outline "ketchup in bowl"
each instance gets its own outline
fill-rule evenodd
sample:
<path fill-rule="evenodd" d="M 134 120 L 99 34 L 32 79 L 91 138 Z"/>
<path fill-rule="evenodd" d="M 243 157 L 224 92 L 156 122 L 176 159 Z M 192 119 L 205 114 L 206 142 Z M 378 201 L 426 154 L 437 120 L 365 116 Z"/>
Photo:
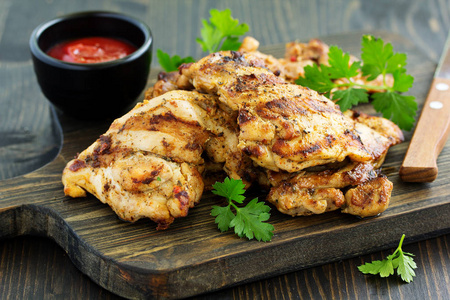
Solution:
<path fill-rule="evenodd" d="M 63 42 L 54 46 L 47 51 L 47 54 L 52 57 L 64 61 L 74 63 L 99 63 L 118 59 L 126 56 L 136 51 L 136 47 L 128 43 L 118 39 L 103 37 L 87 37 Z"/>

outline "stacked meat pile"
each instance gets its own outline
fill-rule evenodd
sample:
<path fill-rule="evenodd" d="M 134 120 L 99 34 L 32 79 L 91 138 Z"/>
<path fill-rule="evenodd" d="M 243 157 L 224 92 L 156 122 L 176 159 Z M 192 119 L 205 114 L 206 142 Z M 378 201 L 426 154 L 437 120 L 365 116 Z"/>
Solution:
<path fill-rule="evenodd" d="M 293 216 L 315 214 L 338 209 L 361 217 L 377 215 L 387 208 L 393 184 L 378 171 L 389 148 L 403 140 L 402 133 L 396 125 L 385 119 L 351 111 L 344 114 L 332 101 L 307 88 L 292 83 L 302 72 L 304 65 L 327 61 L 327 46 L 315 39 L 308 44 L 288 43 L 285 59 L 278 59 L 258 52 L 256 40 L 246 38 L 239 52 L 228 51 L 211 54 L 194 63 L 180 67 L 180 72 L 161 73 L 158 83 L 146 93 L 146 99 L 127 114 L 113 122 L 108 131 L 66 166 L 62 178 L 66 195 L 78 197 L 91 193 L 103 202 L 109 204 L 121 219 L 133 221 L 146 216 L 158 224 L 158 229 L 165 229 L 178 217 L 183 217 L 200 199 L 204 188 L 210 186 L 211 174 L 222 174 L 237 179 L 242 179 L 246 185 L 259 184 L 271 190 L 266 198 L 280 211 Z"/>

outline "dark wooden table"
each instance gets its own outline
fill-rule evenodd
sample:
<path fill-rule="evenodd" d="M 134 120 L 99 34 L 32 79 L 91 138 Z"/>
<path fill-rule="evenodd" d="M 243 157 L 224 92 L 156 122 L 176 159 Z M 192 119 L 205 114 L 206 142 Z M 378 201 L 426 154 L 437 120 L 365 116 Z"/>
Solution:
<path fill-rule="evenodd" d="M 62 139 L 54 123 L 49 106 L 36 83 L 28 50 L 28 39 L 33 28 L 43 21 L 67 13 L 85 10 L 106 10 L 123 12 L 144 20 L 152 29 L 155 41 L 155 48 L 160 48 L 171 54 L 199 57 L 203 54 L 195 39 L 199 34 L 201 25 L 200 18 L 207 18 L 210 8 L 231 8 L 235 17 L 249 24 L 251 30 L 249 34 L 258 39 L 264 46 L 359 30 L 383 30 L 396 33 L 408 39 L 430 59 L 437 62 L 442 50 L 450 25 L 450 5 L 443 1 L 430 0 L 394 1 L 390 0 L 378 1 L 276 1 L 271 0 L 237 1 L 153 1 L 129 0 L 93 1 L 27 1 L 1 0 L 0 8 L 0 179 L 6 179 L 30 172 L 51 161 L 57 153 Z M 382 278 L 362 275 L 356 267 L 366 261 L 383 258 L 391 253 L 391 249 L 319 266 L 245 284 L 210 294 L 196 297 L 196 299 L 305 299 L 313 298 L 364 299 L 450 299 L 450 236 L 447 231 L 436 237 L 423 236 L 422 241 L 406 244 L 404 250 L 415 254 L 415 260 L 418 265 L 417 276 L 411 284 L 405 284 L 398 277 Z M 97 299 L 115 299 L 119 297 L 96 285 L 75 267 L 62 249 L 54 241 L 41 237 L 26 236 L 0 240 L 0 299 L 58 298 Z"/>

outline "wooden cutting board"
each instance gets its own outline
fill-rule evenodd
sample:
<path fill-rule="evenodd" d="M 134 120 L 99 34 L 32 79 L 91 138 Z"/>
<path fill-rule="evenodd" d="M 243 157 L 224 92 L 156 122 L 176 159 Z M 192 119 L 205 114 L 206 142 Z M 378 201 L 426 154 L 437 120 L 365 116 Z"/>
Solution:
<path fill-rule="evenodd" d="M 395 246 L 403 233 L 407 236 L 406 242 L 423 239 L 450 231 L 450 148 L 447 144 L 438 160 L 439 174 L 437 180 L 432 183 L 403 183 L 399 178 L 398 172 L 409 142 L 392 147 L 382 170 L 394 184 L 390 207 L 380 217 L 363 219 L 335 212 L 315 216 L 294 218 L 278 213 L 274 208 L 269 222 L 275 226 L 273 241 L 265 243 L 240 239 L 232 233 L 220 233 L 210 214 L 211 206 L 221 200 L 209 193 L 205 193 L 201 203 L 189 212 L 189 216 L 175 221 L 167 231 L 155 231 L 155 224 L 147 220 L 141 220 L 133 224 L 120 221 L 109 207 L 92 196 L 85 198 L 73 199 L 64 196 L 61 181 L 61 173 L 66 163 L 89 145 L 108 128 L 112 120 L 97 122 L 78 121 L 59 115 L 61 126 L 54 124 L 65 135 L 60 154 L 49 164 L 29 174 L 0 182 L 0 237 L 4 238 L 27 234 L 47 236 L 55 240 L 67 253 L 77 267 L 101 286 L 119 295 L 130 298 L 180 298 L 207 292 L 234 285 Z M 410 94 L 416 95 L 420 107 L 425 99 L 436 65 L 416 49 L 412 43 L 396 35 L 383 32 L 373 34 L 393 43 L 395 51 L 408 53 L 408 72 L 416 78 Z M 359 55 L 361 31 L 349 34 L 324 37 L 325 42 L 336 45 L 353 54 Z M 282 57 L 284 50 L 284 44 L 262 48 L 263 52 Z M 254 190 L 249 193 L 264 199 L 266 193 Z M 148 84 L 153 85 L 157 73 L 155 69 Z M 360 106 L 361 111 L 373 113 L 369 106 Z M 412 133 L 405 133 L 408 142 Z"/>

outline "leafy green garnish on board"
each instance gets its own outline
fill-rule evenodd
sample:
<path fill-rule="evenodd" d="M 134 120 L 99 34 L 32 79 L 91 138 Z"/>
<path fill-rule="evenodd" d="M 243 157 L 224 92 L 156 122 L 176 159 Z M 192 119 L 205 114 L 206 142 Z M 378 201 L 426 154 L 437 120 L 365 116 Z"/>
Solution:
<path fill-rule="evenodd" d="M 376 111 L 382 113 L 385 118 L 390 119 L 402 129 L 411 130 L 417 110 L 417 104 L 414 96 L 403 95 L 399 93 L 406 92 L 413 86 L 414 78 L 406 73 L 406 54 L 394 52 L 392 44 L 386 43 L 381 39 L 368 35 L 363 35 L 361 44 L 362 48 L 361 61 L 355 61 L 350 64 L 350 55 L 344 52 L 336 46 L 330 46 L 328 65 L 323 64 L 306 66 L 304 76 L 297 79 L 296 83 L 310 88 L 329 97 L 339 105 L 342 111 L 347 110 L 356 105 L 369 102 L 368 90 L 376 91 L 371 95 L 373 100 L 372 104 Z M 370 82 L 381 75 L 381 85 L 364 84 L 356 81 L 352 78 L 358 75 L 360 69 Z M 387 77 L 388 73 L 393 77 L 393 83 L 389 84 Z"/>
<path fill-rule="evenodd" d="M 211 16 L 209 20 L 202 20 L 201 38 L 197 38 L 197 42 L 201 44 L 203 51 L 211 53 L 223 50 L 238 50 L 240 46 L 239 36 L 243 35 L 250 29 L 246 23 L 239 24 L 239 20 L 232 18 L 230 9 L 226 9 L 222 11 L 215 9 L 209 11 Z"/>
<path fill-rule="evenodd" d="M 195 62 L 195 61 L 191 56 L 183 58 L 177 55 L 171 56 L 168 54 L 159 49 L 157 51 L 157 55 L 158 61 L 162 68 L 167 72 L 177 71 L 179 66 L 183 64 L 184 63 Z"/>
<path fill-rule="evenodd" d="M 242 207 L 236 204 L 243 204 L 245 197 L 245 184 L 240 180 L 231 179 L 227 177 L 223 182 L 216 182 L 213 186 L 212 192 L 217 195 L 224 197 L 228 200 L 228 205 L 223 207 L 215 205 L 212 208 L 211 215 L 215 217 L 215 221 L 222 232 L 227 231 L 231 228 L 234 228 L 234 232 L 240 237 L 246 237 L 250 240 L 255 238 L 259 241 L 270 241 L 273 235 L 274 226 L 264 222 L 270 218 L 270 207 L 264 204 L 264 202 L 260 202 L 255 198 Z"/>
<path fill-rule="evenodd" d="M 201 37 L 196 40 L 202 47 L 203 51 L 211 53 L 224 50 L 238 50 L 241 44 L 239 41 L 239 37 L 245 34 L 249 29 L 248 25 L 244 23 L 240 25 L 238 20 L 232 18 L 230 9 L 226 9 L 222 11 L 215 9 L 211 9 L 210 14 L 211 16 L 209 20 L 202 19 Z M 177 71 L 179 66 L 185 63 L 194 62 L 195 60 L 191 57 L 182 58 L 177 55 L 171 56 L 158 48 L 157 53 L 158 61 L 162 68 L 167 72 Z"/>
<path fill-rule="evenodd" d="M 415 274 L 414 269 L 418 267 L 412 258 L 413 254 L 402 251 L 402 245 L 405 235 L 403 234 L 400 241 L 398 246 L 394 253 L 388 256 L 382 261 L 378 260 L 358 266 L 358 268 L 362 273 L 367 274 L 377 275 L 378 274 L 382 277 L 387 277 L 394 274 L 394 269 L 397 269 L 397 273 L 401 278 L 404 281 L 408 283 L 412 281 Z"/>

